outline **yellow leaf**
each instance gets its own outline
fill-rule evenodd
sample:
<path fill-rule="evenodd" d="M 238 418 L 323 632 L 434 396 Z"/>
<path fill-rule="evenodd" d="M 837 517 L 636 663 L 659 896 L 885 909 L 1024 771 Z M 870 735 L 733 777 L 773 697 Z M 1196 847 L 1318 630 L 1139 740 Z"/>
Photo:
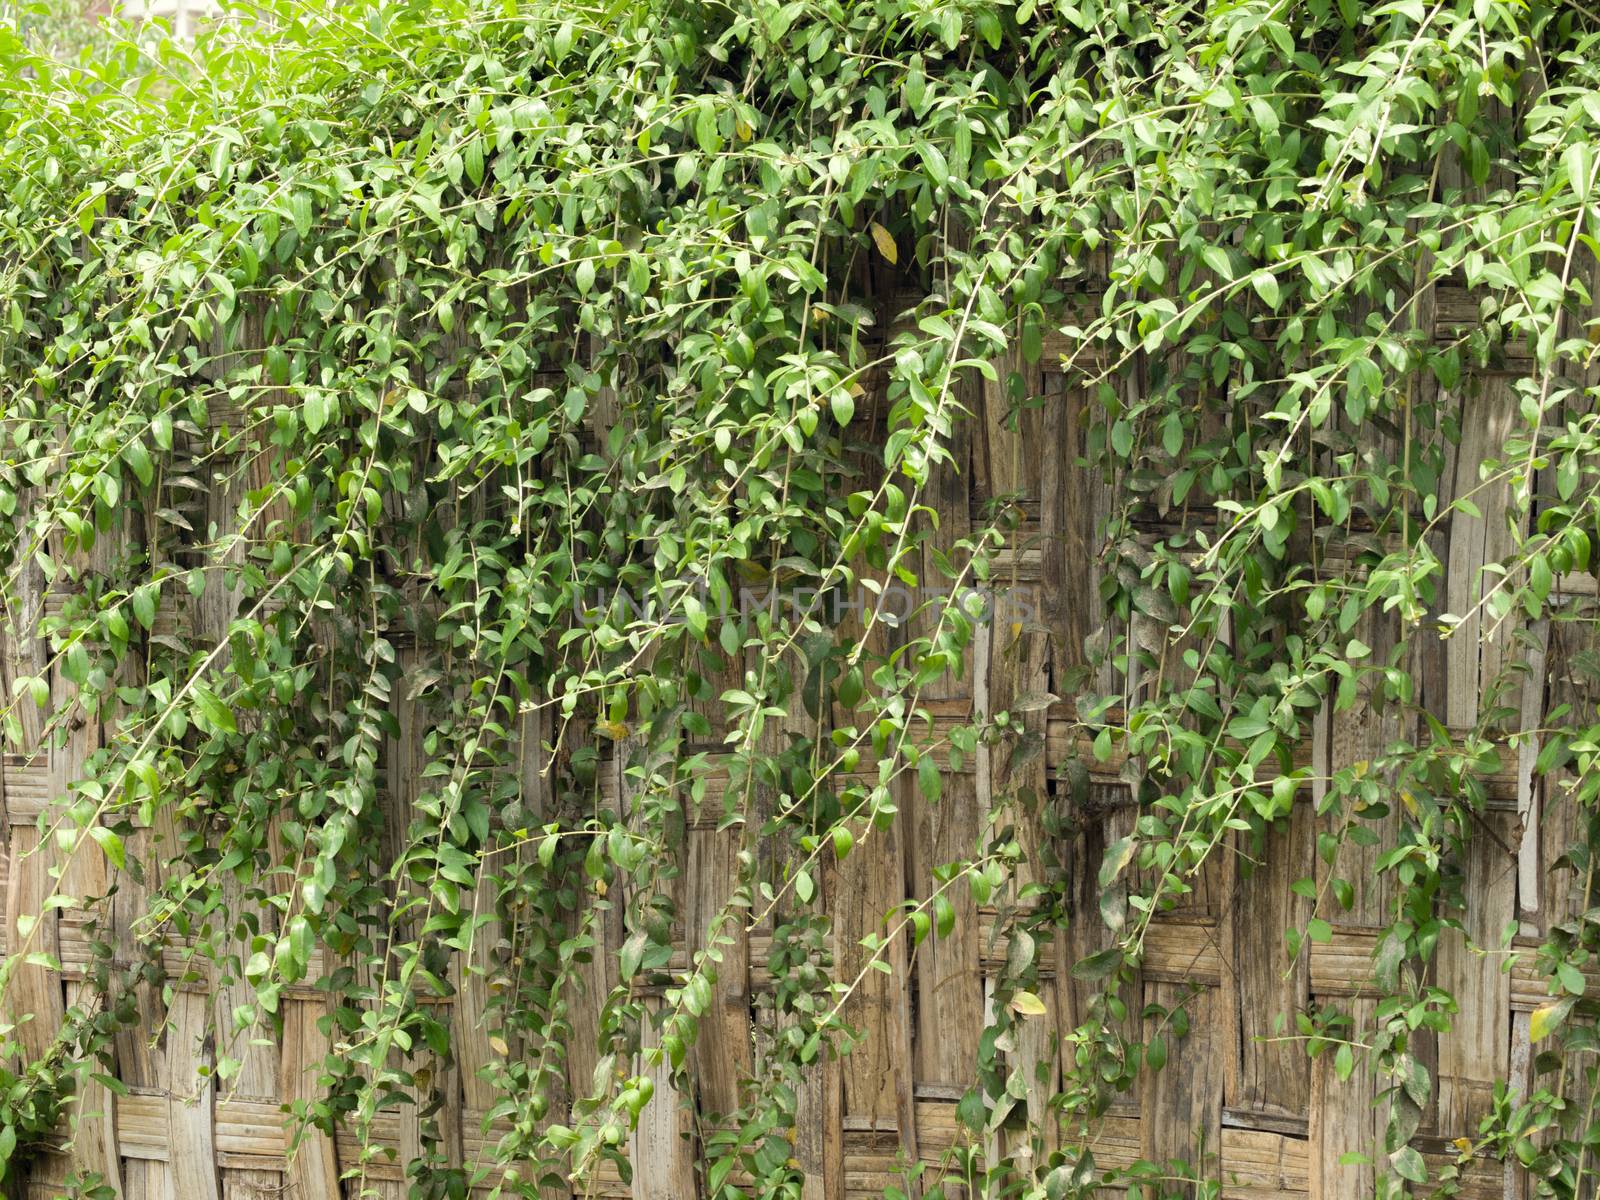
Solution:
<path fill-rule="evenodd" d="M 490 1046 L 493 1051 L 503 1057 L 509 1053 L 509 1047 L 506 1041 L 498 1035 L 491 1035 L 488 1040 Z"/>
<path fill-rule="evenodd" d="M 1115 880 L 1134 858 L 1138 850 L 1138 841 L 1132 837 L 1122 839 L 1122 845 L 1113 866 L 1109 867 L 1109 877 Z M 1112 848 L 1116 848 L 1115 844 Z"/>
<path fill-rule="evenodd" d="M 898 258 L 898 248 L 891 234 L 880 224 L 873 221 L 870 225 L 870 233 L 877 248 L 884 258 L 891 264 L 897 264 Z"/>
<path fill-rule="evenodd" d="M 1416 798 L 1409 790 L 1401 789 L 1401 798 L 1408 812 L 1415 816 L 1418 814 L 1418 804 Z"/>
<path fill-rule="evenodd" d="M 736 123 L 735 132 L 740 141 L 749 141 L 753 136 L 753 128 L 741 117 Z"/>
<path fill-rule="evenodd" d="M 1025 990 L 1016 992 L 1010 1002 L 1010 1007 L 1019 1014 L 1026 1016 L 1044 1016 L 1047 1011 L 1045 1005 L 1037 995 Z"/>
<path fill-rule="evenodd" d="M 1470 1159 L 1473 1155 L 1473 1149 L 1471 1140 L 1465 1137 L 1459 1137 L 1453 1140 L 1452 1144 L 1463 1158 Z"/>
<path fill-rule="evenodd" d="M 1539 1007 L 1532 1012 L 1529 1026 L 1530 1040 L 1536 1042 L 1546 1037 L 1557 1028 L 1564 1019 L 1570 1006 L 1562 1002 L 1557 1002 Z"/>

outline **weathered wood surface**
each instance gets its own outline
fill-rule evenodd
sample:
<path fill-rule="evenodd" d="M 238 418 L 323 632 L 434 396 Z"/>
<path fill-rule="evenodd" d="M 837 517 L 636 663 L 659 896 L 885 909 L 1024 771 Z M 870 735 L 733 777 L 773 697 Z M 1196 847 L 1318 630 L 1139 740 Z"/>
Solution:
<path fill-rule="evenodd" d="M 794 1159 L 807 1200 L 914 1192 L 940 1176 L 969 1137 L 955 1111 L 972 1074 L 1005 953 L 1005 911 L 1036 872 L 1067 870 L 1075 903 L 1038 971 L 1047 1016 L 1027 1019 L 1006 1054 L 1040 1083 L 1025 1107 L 1055 1145 L 1045 1097 L 1062 1075 L 1062 1042 L 1084 1016 L 1089 987 L 1067 973 L 1072 962 L 1108 944 L 1095 877 L 1105 847 L 1130 831 L 1137 814 L 1119 761 L 1094 762 L 1066 699 L 1025 716 L 1041 752 L 1020 764 L 986 750 L 943 778 L 941 800 L 927 804 L 907 778 L 888 827 L 858 830 L 857 852 L 816 879 L 840 978 L 852 979 L 867 963 L 861 938 L 885 932 L 892 909 L 936 892 L 935 868 L 975 852 L 996 796 L 1020 797 L 1005 810 L 1025 858 L 1012 890 L 981 909 L 963 887 L 953 890 L 954 932 L 914 948 L 903 936 L 887 952 L 890 974 L 868 971 L 843 1015 L 865 1038 L 848 1057 L 816 1061 L 799 1094 Z M 1381 847 L 1344 846 L 1333 868 L 1316 856 L 1315 785 L 1256 857 L 1242 840 L 1211 864 L 1181 905 L 1152 927 L 1127 1029 L 1137 1037 L 1144 1004 L 1186 1008 L 1192 1032 L 1171 1042 L 1167 1070 L 1144 1078 L 1100 1121 L 1093 1148 L 1101 1169 L 1188 1157 L 1230 1197 L 1336 1200 L 1370 1195 L 1385 1117 L 1369 1070 L 1340 1083 L 1329 1055 L 1312 1062 L 1292 1037 L 1295 1013 L 1336 1002 L 1354 1017 L 1357 1038 L 1374 1013 L 1373 936 L 1390 919 L 1388 882 L 1372 865 L 1395 831 L 1394 819 L 1374 825 Z M 168 997 L 140 993 L 143 1029 L 117 1038 L 116 1067 L 125 1096 L 98 1085 L 85 1094 L 55 1150 L 33 1159 L 25 1195 L 54 1196 L 70 1172 L 93 1171 L 127 1200 L 319 1199 L 354 1191 L 353 1171 L 381 1196 L 405 1196 L 404 1166 L 423 1146 L 416 1107 L 383 1115 L 375 1131 L 394 1151 L 362 1166 L 350 1137 L 305 1136 L 291 1155 L 285 1113 L 317 1097 L 320 1066 L 331 1050 L 324 1000 L 307 985 L 284 996 L 282 1038 L 228 1048 L 245 1066 L 227 1085 L 205 1076 L 242 993 L 218 989 L 204 965 Z M 972 387 L 962 399 L 975 413 L 952 442 L 957 465 L 937 472 L 930 501 L 945 517 L 932 544 L 948 548 L 976 524 L 992 498 L 1014 496 L 1024 520 L 1004 558 L 1009 599 L 1034 615 L 980 627 L 965 673 L 932 686 L 922 700 L 943 720 L 1001 710 L 1029 693 L 1061 692 L 1100 623 L 1096 584 L 1110 486 L 1080 464 L 1089 400 L 1068 387 L 1047 367 L 1023 371 L 1045 403 L 1013 416 L 998 388 Z M 1580 905 L 1569 876 L 1551 867 L 1575 833 L 1571 813 L 1532 772 L 1532 749 L 1509 758 L 1464 869 L 1472 907 L 1440 944 L 1435 976 L 1463 1005 L 1454 1030 L 1426 1050 L 1437 1091 L 1421 1132 L 1438 1146 L 1475 1130 L 1496 1079 L 1528 1075 L 1528 1013 L 1542 1001 L 1529 953 L 1513 971 L 1501 971 L 1501 933 L 1518 920 L 1522 950 Z M 666 1071 L 638 1052 L 630 1069 L 652 1076 L 657 1095 L 630 1141 L 634 1176 L 573 1183 L 572 1194 L 683 1200 L 706 1193 L 701 1140 L 740 1105 L 742 1085 L 764 1072 L 766 957 L 780 913 L 749 929 L 735 921 L 690 1064 L 691 1091 L 674 1093 Z M 50 814 L 105 727 L 86 724 L 65 747 L 0 762 L 2 939 L 14 954 L 32 917 L 31 948 L 60 957 L 60 973 L 29 965 L 15 972 L 5 1004 L 37 1015 L 22 1041 L 42 1048 L 69 1005 L 84 1002 L 89 955 L 80 911 L 45 908 L 53 880 Z M 477 1072 L 495 1054 L 487 987 L 497 933 L 491 924 L 450 1000 L 457 1059 L 432 1071 L 441 1147 L 470 1171 L 504 1131 L 483 1123 L 497 1097 Z M 673 965 L 686 965 L 730 896 L 743 843 L 740 827 L 719 827 L 720 797 L 708 797 L 704 812 L 688 814 L 674 897 L 683 941 Z M 1478 618 L 1416 665 L 1431 710 L 1466 728 L 1511 650 L 1511 629 L 1481 640 Z M 1480 568 L 1508 550 L 1504 496 L 1478 495 L 1482 519 L 1459 514 L 1439 528 L 1437 550 L 1447 569 L 1440 609 L 1469 610 L 1481 589 Z M 588 1036 L 618 978 L 616 956 L 626 935 L 620 901 L 595 918 L 596 954 L 572 1003 L 567 1095 L 586 1093 L 599 1059 Z M 1363 705 L 1318 719 L 1302 757 L 1317 777 L 1376 759 L 1400 730 L 1391 717 Z M 1466 491 L 1515 412 L 1508 381 L 1493 376 L 1464 395 L 1463 443 L 1453 452 L 1444 492 Z M 1533 630 L 1543 657 L 1503 703 L 1534 729 L 1552 704 L 1577 700 L 1558 664 L 1585 647 L 1573 625 Z M 0 685 L 45 668 L 35 625 L 49 598 L 27 577 L 21 603 L 0 635 Z M 1290 961 L 1283 931 L 1305 926 L 1314 904 L 1290 889 L 1299 878 L 1347 880 L 1355 896 L 1348 912 L 1322 904 L 1334 935 Z M 400 821 L 414 796 L 419 730 L 397 693 L 398 736 L 387 747 L 387 801 Z M 124 956 L 132 955 L 143 885 L 126 880 L 103 914 Z M 205 514 L 225 535 L 259 464 L 242 456 Z M 1526 1181 L 1492 1163 L 1469 1172 L 1468 1195 L 1523 1196 Z M 1073 758 L 1090 776 L 1071 820 L 1051 833 L 1040 817 L 1074 803 L 1060 768 Z M 238 597 L 212 593 L 192 618 L 203 636 L 221 637 Z M 61 886 L 75 895 L 105 895 L 111 881 L 75 864 Z M 1382 658 L 1398 632 L 1377 614 L 1354 632 Z M 625 806 L 624 742 L 603 771 L 609 802 Z M 542 816 L 541 776 L 530 749 L 524 803 L 530 824 Z M 139 831 L 129 854 L 156 859 L 160 828 Z M 907 1166 L 928 1164 L 921 1182 L 907 1183 Z M 1025 1144 L 990 1147 L 1020 1157 Z"/>

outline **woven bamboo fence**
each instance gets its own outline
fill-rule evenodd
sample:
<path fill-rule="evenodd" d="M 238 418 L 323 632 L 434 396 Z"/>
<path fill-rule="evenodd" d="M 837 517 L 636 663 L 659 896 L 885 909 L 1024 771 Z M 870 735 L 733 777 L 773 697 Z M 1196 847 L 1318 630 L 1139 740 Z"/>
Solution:
<path fill-rule="evenodd" d="M 906 788 L 895 819 L 818 883 L 840 978 L 853 978 L 886 911 L 934 889 L 933 868 L 971 854 L 992 797 L 1025 785 L 1043 800 L 1015 820 L 1029 869 L 1056 869 L 1076 878 L 1077 908 L 1046 953 L 1039 994 L 1046 1009 L 1007 1052 L 1039 1081 L 1029 1111 L 1046 1126 L 1063 1037 L 1081 1021 L 1090 986 L 1071 978 L 1070 965 L 1106 943 L 1096 877 L 1105 847 L 1131 830 L 1136 816 L 1122 762 L 1097 760 L 1079 734 L 1070 696 L 1048 699 L 1099 624 L 1097 530 L 1113 499 L 1099 473 L 1080 466 L 1089 400 L 1050 367 L 1071 347 L 1057 340 L 1025 374 L 1042 402 L 1012 421 L 1000 389 L 979 383 L 935 497 L 945 546 L 964 536 L 991 497 L 1020 494 L 1023 520 L 997 572 L 1010 592 L 980 633 L 966 672 L 930 701 L 935 717 L 953 722 L 1006 708 L 1021 710 L 1042 751 L 1022 760 L 983 751 L 945 778 L 937 805 Z M 1375 931 L 1388 923 L 1385 877 L 1372 869 L 1379 847 L 1347 846 L 1339 870 L 1356 891 L 1328 938 L 1291 961 L 1283 931 L 1306 926 L 1312 906 L 1291 884 L 1330 873 L 1317 853 L 1318 817 L 1300 802 L 1256 862 L 1243 845 L 1213 859 L 1181 906 L 1153 922 L 1139 979 L 1143 1002 L 1187 1006 L 1192 1030 L 1103 1120 L 1093 1147 L 1100 1169 L 1178 1158 L 1194 1160 L 1231 1198 L 1336 1200 L 1372 1194 L 1385 1113 L 1366 1070 L 1340 1083 L 1331 1056 L 1309 1059 L 1300 1043 L 1275 1038 L 1279 1018 L 1335 1001 L 1362 1025 L 1373 1020 Z M 333 1050 L 314 976 L 281 997 L 282 1035 L 230 1047 L 243 1066 L 226 1082 L 211 1077 L 222 1015 L 248 993 L 180 944 L 164 950 L 172 984 L 140 992 L 141 1024 L 116 1042 L 115 1087 L 100 1081 L 83 1094 L 55 1152 L 33 1157 L 17 1196 L 55 1197 L 73 1172 L 96 1171 L 127 1200 L 320 1200 L 354 1191 L 345 1176 L 360 1156 L 353 1136 L 291 1138 L 292 1105 L 316 1098 L 319 1063 Z M 890 949 L 888 974 L 869 971 L 844 1016 L 865 1038 L 848 1056 L 816 1061 L 801 1093 L 794 1150 L 810 1200 L 879 1196 L 902 1183 L 905 1162 L 939 1163 L 967 1134 L 957 1119 L 1007 949 L 1006 922 L 959 890 L 951 935 Z M 105 730 L 89 722 L 61 750 L 5 758 L 0 777 L 3 938 L 17 946 L 20 923 L 40 922 L 34 942 L 61 965 L 20 969 L 6 999 L 11 1011 L 36 1014 L 22 1036 L 43 1048 L 69 1006 L 93 1003 L 93 938 L 110 943 L 114 961 L 133 961 L 132 924 L 147 887 L 84 855 L 72 860 L 63 893 L 111 898 L 92 908 L 41 908 L 57 859 L 41 828 Z M 704 1195 L 701 1115 L 734 1109 L 741 1080 L 762 1072 L 762 1016 L 772 927 L 741 929 L 720 971 L 684 1095 L 655 1067 L 657 1090 L 628 1146 L 635 1173 L 574 1184 L 572 1194 L 678 1200 Z M 1475 952 L 1448 932 L 1433 965 L 1435 981 L 1463 1005 L 1452 1031 L 1423 1046 L 1435 1089 L 1418 1143 L 1435 1166 L 1453 1156 L 1452 1139 L 1474 1133 L 1498 1079 L 1526 1089 L 1530 1079 L 1529 1013 L 1547 998 L 1531 957 Z M 1531 749 L 1504 752 L 1466 869 L 1471 940 L 1494 951 L 1508 926 L 1523 949 L 1574 912 L 1572 880 L 1551 866 L 1576 833 L 1566 808 L 1547 813 Z M 445 1000 L 458 1054 L 434 1073 L 438 1105 L 383 1113 L 375 1133 L 385 1149 L 364 1172 L 370 1190 L 400 1200 L 427 1121 L 453 1161 L 472 1166 L 503 1132 L 486 1115 L 498 1099 L 476 1071 L 496 1053 L 484 1024 L 484 978 L 467 974 Z M 1560 664 L 1587 647 L 1558 644 L 1583 624 L 1421 640 L 1412 669 L 1425 705 L 1455 728 L 1471 728 L 1515 635 L 1537 647 L 1519 694 L 1497 697 L 1533 729 L 1550 706 L 1575 699 Z M 719 828 L 715 781 L 684 833 L 677 900 L 682 964 L 731 890 L 738 832 Z M 1511 381 L 1529 367 L 1513 350 L 1450 397 L 1462 434 L 1440 489 L 1442 502 L 1478 486 L 1478 463 L 1497 447 L 1517 413 Z M 1435 549 L 1448 569 L 1440 611 L 1471 609 L 1483 566 L 1508 550 L 1505 495 L 1478 494 L 1482 518 L 1458 512 L 1440 528 Z M 1299 755 L 1317 778 L 1376 757 L 1401 729 L 1359 703 L 1350 713 L 1320 716 Z M 582 1094 L 596 1063 L 582 1030 L 615 980 L 621 918 L 602 920 L 568 1066 L 571 1094 Z M 32 595 L 0 643 L 6 678 L 41 672 L 47 659 L 36 622 L 65 596 Z M 397 689 L 400 736 L 389 743 L 387 801 L 402 825 L 419 733 Z M 1478 1200 L 1527 1195 L 1528 1183 L 1513 1166 L 1485 1160 L 1469 1166 L 1465 1194 Z M 1442 341 L 1477 320 L 1473 297 L 1441 288 L 1428 307 Z M 207 498 L 204 519 L 226 523 L 255 466 Z M 1345 572 L 1366 546 L 1356 528 L 1314 551 Z M 1382 656 L 1397 632 L 1377 614 L 1353 632 Z M 160 828 L 142 830 L 128 854 L 159 872 Z M 625 743 L 602 771 L 606 796 L 622 795 Z M 1594 579 L 1561 580 L 1576 605 L 1593 603 Z M 1183 513 L 1153 504 L 1151 533 L 1181 524 Z M 231 613 L 200 611 L 191 620 L 217 633 Z M 476 1183 L 481 1196 L 501 1180 L 497 1172 Z"/>

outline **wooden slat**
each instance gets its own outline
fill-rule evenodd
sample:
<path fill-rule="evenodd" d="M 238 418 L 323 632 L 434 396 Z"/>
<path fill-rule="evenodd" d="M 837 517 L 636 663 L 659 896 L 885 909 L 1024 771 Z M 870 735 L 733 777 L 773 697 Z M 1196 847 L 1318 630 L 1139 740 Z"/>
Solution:
<path fill-rule="evenodd" d="M 1309 804 L 1301 803 L 1271 832 L 1258 856 L 1243 834 L 1235 845 L 1240 855 L 1233 860 L 1237 877 L 1227 909 L 1224 942 L 1230 957 L 1224 975 L 1224 994 L 1236 1016 L 1237 1052 L 1227 1058 L 1227 1097 L 1231 1106 L 1286 1115 L 1305 1113 L 1309 1099 L 1310 1063 L 1301 1045 L 1281 1038 L 1293 1028 L 1295 1014 L 1308 1006 L 1311 967 L 1306 954 L 1289 960 L 1285 931 L 1305 929 L 1312 904 L 1291 890 L 1296 880 L 1314 876 L 1314 819 Z"/>

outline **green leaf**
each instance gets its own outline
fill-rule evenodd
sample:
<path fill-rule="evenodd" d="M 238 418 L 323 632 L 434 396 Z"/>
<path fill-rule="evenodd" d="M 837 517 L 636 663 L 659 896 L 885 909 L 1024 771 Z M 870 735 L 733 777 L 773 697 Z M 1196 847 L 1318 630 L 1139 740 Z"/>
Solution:
<path fill-rule="evenodd" d="M 1132 426 L 1125 420 L 1118 420 L 1112 424 L 1110 439 L 1113 450 L 1122 458 L 1130 458 L 1133 449 L 1134 439 Z"/>
<path fill-rule="evenodd" d="M 1176 458 L 1183 449 L 1184 441 L 1184 429 L 1180 414 L 1174 412 L 1168 414 L 1162 423 L 1162 438 L 1163 448 L 1170 457 Z"/>
<path fill-rule="evenodd" d="M 1146 1048 L 1145 1055 L 1147 1065 L 1153 1071 L 1160 1071 L 1167 1063 L 1167 1047 L 1165 1039 L 1159 1035 L 1152 1038 Z"/>
<path fill-rule="evenodd" d="M 1225 248 L 1215 244 L 1209 244 L 1201 248 L 1201 257 L 1206 266 L 1225 282 L 1234 279 L 1233 262 Z"/>
<path fill-rule="evenodd" d="M 314 390 L 307 393 L 302 403 L 302 418 L 309 433 L 316 436 L 327 423 L 331 414 L 331 404 L 327 397 L 319 390 Z"/>
<path fill-rule="evenodd" d="M 1401 1178 L 1414 1183 L 1424 1183 L 1427 1178 L 1426 1164 L 1420 1153 L 1409 1146 L 1403 1146 L 1389 1157 L 1395 1171 Z"/>
<path fill-rule="evenodd" d="M 864 695 L 864 675 L 860 667 L 853 667 L 845 672 L 838 685 L 836 695 L 838 703 L 846 710 L 855 710 Z"/>
<path fill-rule="evenodd" d="M 1031 365 L 1039 363 L 1043 352 L 1042 330 L 1037 320 L 1029 319 L 1022 324 L 1021 348 L 1024 361 Z"/>
<path fill-rule="evenodd" d="M 1576 198 L 1581 202 L 1587 200 L 1594 182 L 1594 152 L 1591 142 L 1581 140 L 1573 143 L 1563 152 L 1562 161 L 1567 173 L 1569 184 Z"/>
<path fill-rule="evenodd" d="M 1341 1082 L 1347 1081 L 1351 1077 L 1354 1067 L 1354 1054 L 1351 1046 L 1347 1043 L 1340 1045 L 1335 1057 L 1335 1070 L 1337 1078 Z"/>
<path fill-rule="evenodd" d="M 833 826 L 830 834 L 837 861 L 843 861 L 849 854 L 854 845 L 854 838 L 847 826 L 840 824 Z"/>
<path fill-rule="evenodd" d="M 708 627 L 708 619 L 704 608 L 699 599 L 692 594 L 686 594 L 683 601 L 684 605 L 686 622 L 690 631 L 694 637 L 702 642 L 706 640 Z"/>
<path fill-rule="evenodd" d="M 98 824 L 91 824 L 88 831 L 91 837 L 100 848 L 111 865 L 119 871 L 125 867 L 125 849 L 122 839 L 110 829 Z"/>
<path fill-rule="evenodd" d="M 1112 947 L 1088 956 L 1076 963 L 1071 969 L 1071 973 L 1074 978 L 1087 981 L 1104 978 L 1113 973 L 1124 962 L 1124 953 L 1119 947 Z"/>
<path fill-rule="evenodd" d="M 123 449 L 123 458 L 132 470 L 142 486 L 149 487 L 154 479 L 154 469 L 151 457 L 141 441 L 134 439 Z"/>
<path fill-rule="evenodd" d="M 932 182 L 937 186 L 945 186 L 949 180 L 949 167 L 943 154 L 935 144 L 924 141 L 918 143 L 917 149 Z"/>
<path fill-rule="evenodd" d="M 834 422 L 842 428 L 849 425 L 854 416 L 855 406 L 853 397 L 846 391 L 842 389 L 835 389 L 830 396 L 830 405 Z"/>
<path fill-rule="evenodd" d="M 237 727 L 231 710 L 212 692 L 202 685 L 197 685 L 194 690 L 194 697 L 201 716 L 214 730 L 229 734 L 237 733 Z"/>
<path fill-rule="evenodd" d="M 643 929 L 635 932 L 624 942 L 619 957 L 622 980 L 632 980 L 639 972 L 647 942 L 647 936 Z"/>
<path fill-rule="evenodd" d="M 136 620 L 146 631 L 153 629 L 159 591 L 158 584 L 148 583 L 136 588 L 131 597 L 131 603 Z"/>
<path fill-rule="evenodd" d="M 1251 283 L 1257 293 L 1268 306 L 1274 310 L 1278 308 L 1281 296 L 1278 280 L 1271 271 L 1262 270 L 1255 273 L 1251 278 Z"/>

